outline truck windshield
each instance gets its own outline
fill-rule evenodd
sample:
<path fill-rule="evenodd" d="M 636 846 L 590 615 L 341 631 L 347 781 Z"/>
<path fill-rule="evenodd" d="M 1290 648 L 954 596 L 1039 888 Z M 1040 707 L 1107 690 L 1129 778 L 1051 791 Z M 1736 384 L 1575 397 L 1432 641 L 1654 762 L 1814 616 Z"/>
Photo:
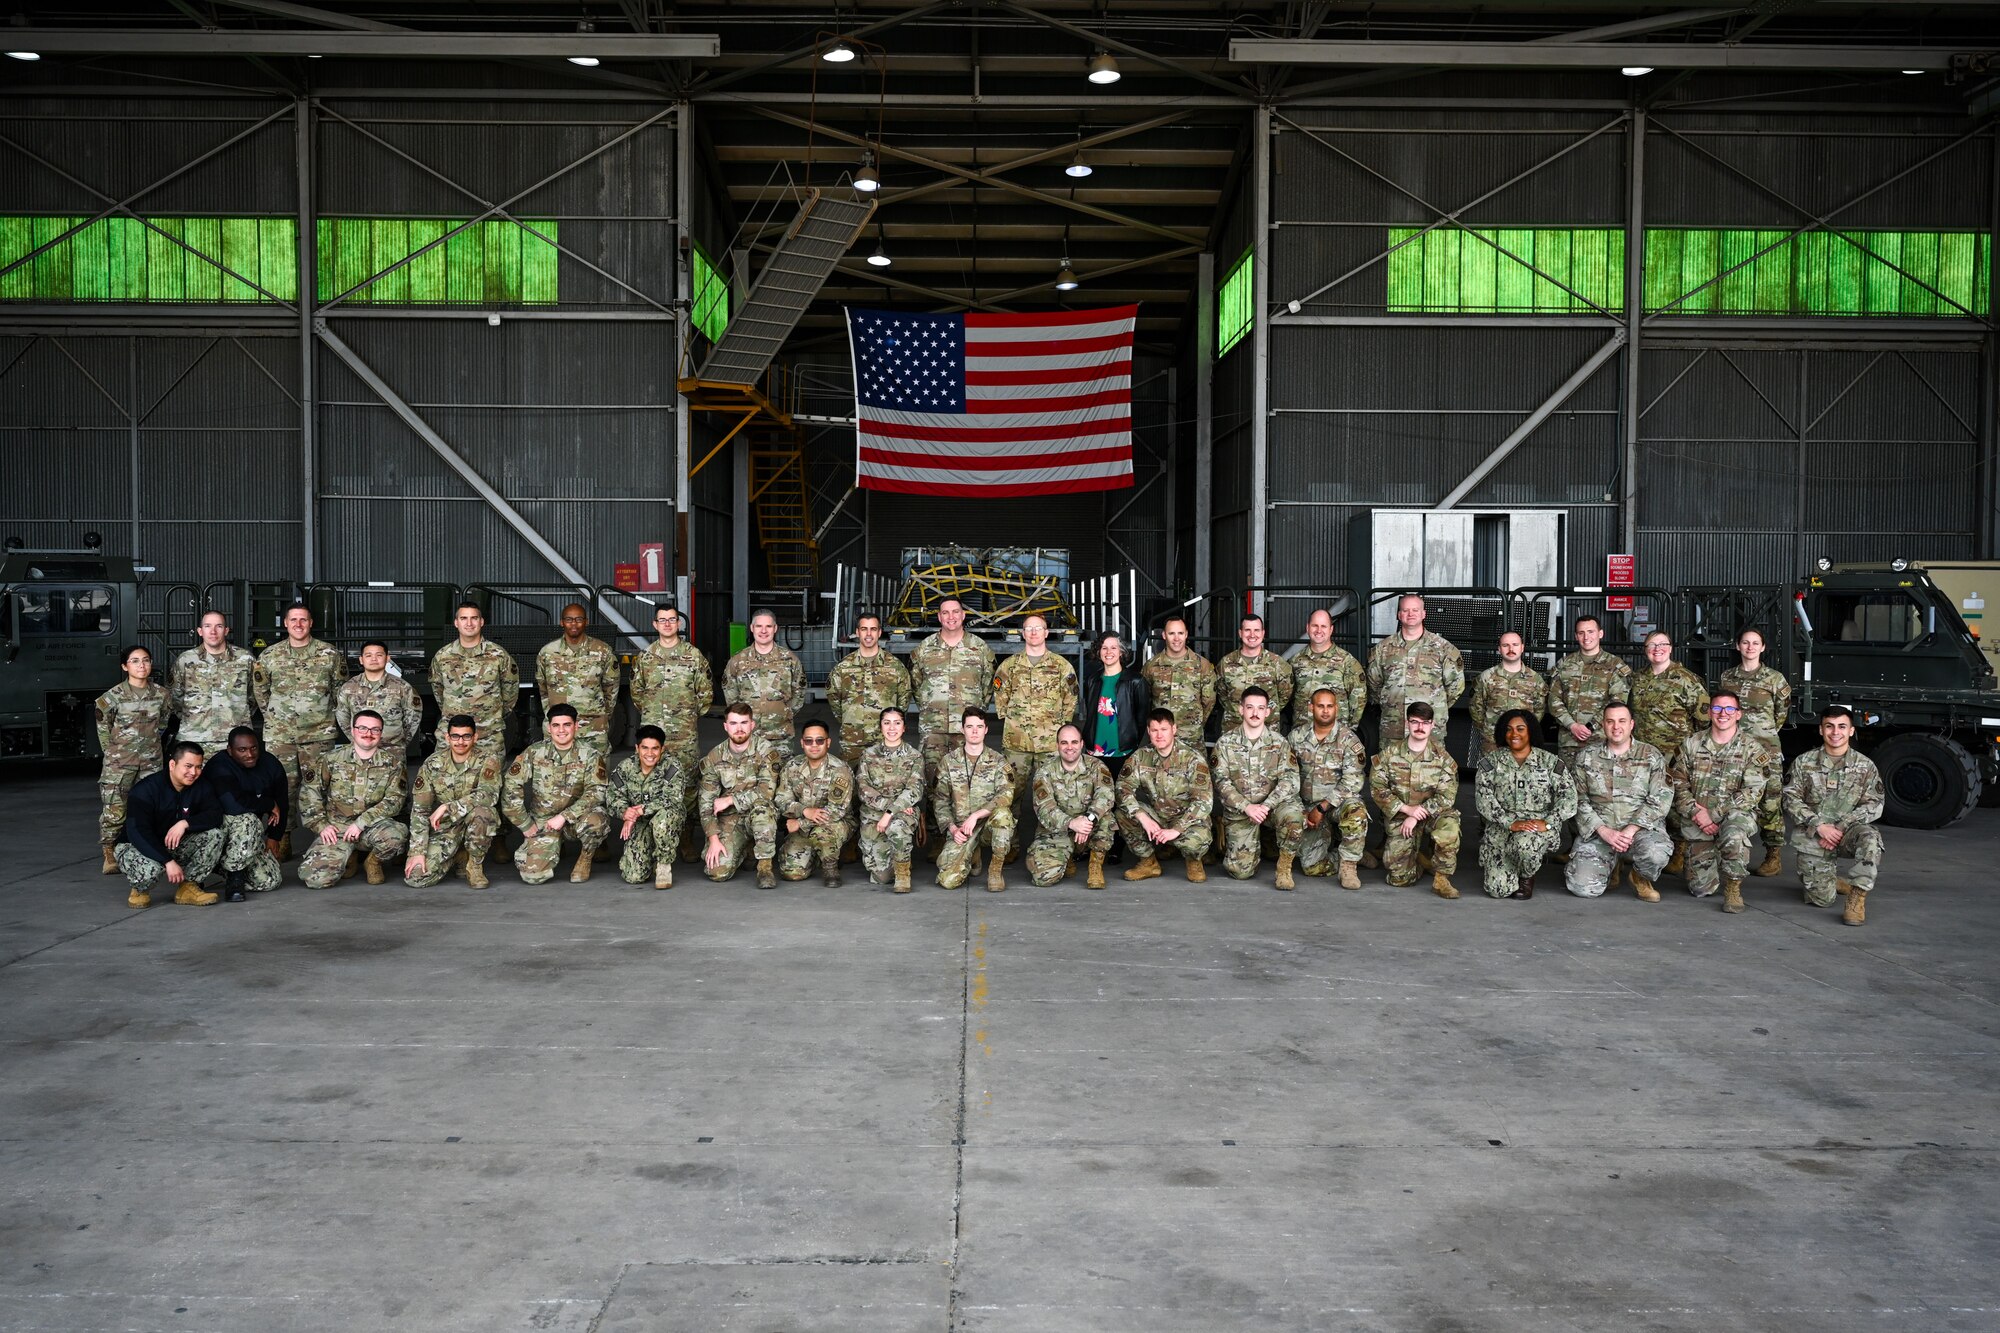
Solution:
<path fill-rule="evenodd" d="M 14 631 L 13 618 L 19 616 L 19 632 L 22 638 L 110 634 L 114 628 L 113 595 L 109 587 L 33 587 L 16 585 L 13 596 L 0 600 L 0 632 L 10 637 Z"/>
<path fill-rule="evenodd" d="M 1821 601 L 1821 633 L 1840 642 L 1865 646 L 1902 647 L 1923 637 L 1925 631 L 1923 614 L 1915 599 L 1905 592 L 1884 590 L 1861 593 L 1828 592 Z"/>

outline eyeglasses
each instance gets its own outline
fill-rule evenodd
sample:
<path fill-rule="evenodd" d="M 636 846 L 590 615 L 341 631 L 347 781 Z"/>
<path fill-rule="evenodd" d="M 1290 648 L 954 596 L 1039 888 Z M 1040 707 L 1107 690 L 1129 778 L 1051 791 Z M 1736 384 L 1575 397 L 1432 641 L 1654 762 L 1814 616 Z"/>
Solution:
<path fill-rule="evenodd" d="M 819 746 L 829 744 L 829 738 L 823 736 L 819 737 L 815 737 L 808 736 L 802 738 L 802 743 L 811 746 Z"/>
<path fill-rule="evenodd" d="M 1736 714 L 1741 712 L 1740 707 L 1732 705 L 1712 705 L 1710 711 L 1715 714 L 1723 715 L 1730 714 Z"/>

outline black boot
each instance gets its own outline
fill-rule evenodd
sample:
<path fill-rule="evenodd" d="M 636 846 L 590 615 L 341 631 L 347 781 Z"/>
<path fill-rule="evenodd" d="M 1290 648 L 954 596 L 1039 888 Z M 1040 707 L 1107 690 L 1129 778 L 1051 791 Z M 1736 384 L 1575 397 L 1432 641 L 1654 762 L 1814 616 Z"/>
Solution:
<path fill-rule="evenodd" d="M 227 871 L 224 889 L 224 902 L 239 903 L 247 901 L 247 894 L 245 888 L 245 871 Z"/>

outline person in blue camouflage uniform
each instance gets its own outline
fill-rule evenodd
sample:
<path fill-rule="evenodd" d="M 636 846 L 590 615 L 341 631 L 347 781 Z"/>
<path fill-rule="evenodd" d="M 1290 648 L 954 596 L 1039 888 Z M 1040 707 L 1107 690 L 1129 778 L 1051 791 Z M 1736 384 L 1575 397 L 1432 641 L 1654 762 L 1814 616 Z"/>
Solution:
<path fill-rule="evenodd" d="M 662 728 L 648 723 L 638 728 L 635 754 L 622 761 L 612 772 L 606 800 L 607 814 L 619 823 L 617 836 L 623 843 L 618 870 L 625 883 L 641 885 L 650 877 L 656 890 L 673 887 L 673 861 L 685 815 L 687 778 L 676 759 L 666 753 L 667 736 Z"/>

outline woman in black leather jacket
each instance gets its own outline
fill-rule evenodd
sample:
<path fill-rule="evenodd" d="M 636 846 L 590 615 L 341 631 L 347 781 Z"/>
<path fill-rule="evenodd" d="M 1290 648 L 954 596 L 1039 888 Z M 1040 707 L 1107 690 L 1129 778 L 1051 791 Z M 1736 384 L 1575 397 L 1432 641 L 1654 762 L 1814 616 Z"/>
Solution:
<path fill-rule="evenodd" d="M 1080 682 L 1075 722 L 1083 734 L 1086 752 L 1103 759 L 1116 780 L 1126 759 L 1146 742 L 1145 721 L 1150 706 L 1150 690 L 1136 666 L 1126 661 L 1122 641 L 1116 633 L 1108 632 L 1101 635 Z"/>

